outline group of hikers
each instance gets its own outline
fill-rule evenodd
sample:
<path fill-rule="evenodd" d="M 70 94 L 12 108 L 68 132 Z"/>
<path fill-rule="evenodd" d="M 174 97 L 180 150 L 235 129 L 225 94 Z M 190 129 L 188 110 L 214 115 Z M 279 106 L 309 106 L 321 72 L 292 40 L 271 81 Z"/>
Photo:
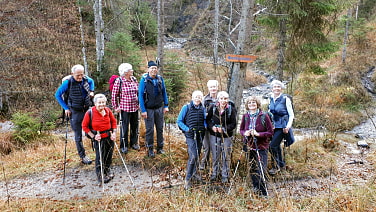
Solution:
<path fill-rule="evenodd" d="M 92 162 L 86 155 L 82 140 L 82 129 L 92 141 L 96 153 L 95 164 L 95 170 L 97 178 L 99 184 L 110 182 L 114 176 L 110 168 L 117 135 L 117 121 L 112 110 L 118 114 L 120 119 L 120 152 L 127 155 L 129 148 L 140 151 L 140 145 L 138 139 L 139 111 L 144 120 L 146 129 L 145 142 L 148 157 L 155 157 L 154 144 L 154 126 L 156 131 L 156 154 L 165 154 L 163 133 L 164 113 L 168 112 L 168 98 L 163 77 L 158 74 L 158 65 L 153 61 L 149 61 L 147 73 L 143 74 L 139 83 L 133 75 L 132 65 L 128 63 L 123 63 L 118 67 L 119 75 L 111 87 L 111 99 L 112 111 L 107 105 L 107 97 L 103 94 L 94 94 L 94 81 L 89 77 L 84 75 L 84 68 L 81 64 L 73 66 L 71 75 L 64 78 L 62 83 L 55 93 L 55 97 L 63 109 L 70 122 L 79 155 L 83 164 L 91 164 Z M 237 111 L 227 92 L 218 90 L 219 86 L 217 80 L 208 80 L 207 85 L 209 93 L 204 96 L 202 91 L 197 90 L 193 91 L 191 101 L 182 107 L 177 120 L 177 125 L 184 135 L 186 140 L 188 155 L 184 188 L 189 190 L 194 182 L 202 182 L 200 170 L 211 168 L 210 182 L 217 182 L 228 183 L 230 175 L 230 162 L 232 150 L 234 132 L 237 126 Z M 290 145 L 295 141 L 291 129 L 294 115 L 291 99 L 282 93 L 284 85 L 281 81 L 275 80 L 271 83 L 272 89 L 268 111 L 264 113 L 261 107 L 261 100 L 255 96 L 248 97 L 245 102 L 246 111 L 242 116 L 240 127 L 240 133 L 243 137 L 243 151 L 249 153 L 250 173 L 254 190 L 258 195 L 268 196 L 265 174 L 267 170 L 268 152 L 271 152 L 272 164 L 269 174 L 273 175 L 286 167 L 281 148 L 281 142 L 285 139 L 285 144 Z M 94 106 L 90 105 L 93 100 Z"/>

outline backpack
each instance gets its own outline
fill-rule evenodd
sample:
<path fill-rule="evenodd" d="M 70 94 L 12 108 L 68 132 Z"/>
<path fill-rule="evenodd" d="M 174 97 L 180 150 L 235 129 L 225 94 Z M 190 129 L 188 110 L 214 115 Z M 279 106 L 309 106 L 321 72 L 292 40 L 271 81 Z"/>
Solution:
<path fill-rule="evenodd" d="M 293 97 L 289 94 L 283 94 L 284 98 L 286 98 L 286 97 L 290 99 L 293 111 L 295 111 L 294 105 L 293 102 Z"/>
<path fill-rule="evenodd" d="M 148 96 L 147 92 L 145 88 L 146 88 L 147 79 L 148 73 L 146 73 L 142 75 L 141 80 L 144 80 L 144 101 L 145 105 L 148 100 Z M 157 87 L 162 89 L 163 88 L 162 77 L 159 75 L 157 75 L 158 83 L 159 86 Z M 162 87 L 159 87 L 160 86 Z"/>
<path fill-rule="evenodd" d="M 229 100 L 228 102 L 229 108 L 229 113 L 227 113 L 228 118 L 229 118 L 231 117 L 232 109 L 234 109 L 236 113 L 236 109 L 235 104 L 233 101 Z M 215 114 L 215 110 L 217 109 L 216 103 L 214 103 L 213 110 L 213 114 Z"/>
<path fill-rule="evenodd" d="M 109 87 L 110 93 L 112 92 L 114 84 L 117 78 L 121 77 L 117 75 L 112 75 L 109 80 L 108 83 L 109 83 Z"/>
<path fill-rule="evenodd" d="M 265 111 L 261 117 L 261 121 L 263 126 L 266 128 L 266 122 L 265 120 L 267 115 L 270 117 L 268 118 L 272 121 L 271 122 L 274 129 L 274 123 L 273 114 L 269 111 Z"/>

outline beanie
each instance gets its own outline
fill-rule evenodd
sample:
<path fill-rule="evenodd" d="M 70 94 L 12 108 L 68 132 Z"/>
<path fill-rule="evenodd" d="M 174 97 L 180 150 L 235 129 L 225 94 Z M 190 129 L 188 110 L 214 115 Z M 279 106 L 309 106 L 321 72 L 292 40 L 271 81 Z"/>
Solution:
<path fill-rule="evenodd" d="M 148 64 L 148 68 L 150 68 L 152 66 L 157 66 L 157 64 L 153 61 L 149 61 Z"/>

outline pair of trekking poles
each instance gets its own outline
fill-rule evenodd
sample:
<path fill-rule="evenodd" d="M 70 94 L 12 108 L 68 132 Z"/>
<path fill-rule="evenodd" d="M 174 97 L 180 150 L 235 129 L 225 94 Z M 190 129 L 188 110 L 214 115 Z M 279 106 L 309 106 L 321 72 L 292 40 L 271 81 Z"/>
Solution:
<path fill-rule="evenodd" d="M 66 122 L 65 144 L 64 147 L 64 159 L 63 170 L 64 174 L 63 179 L 63 184 L 65 184 L 66 172 L 66 153 L 68 138 L 68 127 L 69 117 L 67 117 Z M 129 178 L 131 182 L 133 187 L 135 188 L 135 185 L 132 177 L 131 176 L 124 159 L 121 153 L 116 141 L 114 141 L 115 146 L 119 154 L 123 164 L 125 168 Z M 102 188 L 104 192 L 104 174 L 103 165 L 102 150 L 101 143 L 102 142 L 98 141 L 98 145 L 100 154 L 100 160 L 101 174 Z M 120 112 L 120 128 L 122 133 L 123 128 L 122 127 L 122 117 Z"/>
<path fill-rule="evenodd" d="M 255 143 L 255 148 L 257 160 L 258 167 L 260 171 L 262 182 L 263 183 L 265 187 L 266 194 L 268 197 L 268 192 L 266 186 L 266 179 L 262 162 L 261 163 L 261 158 L 258 147 L 256 138 L 253 134 L 252 136 L 252 138 L 254 145 Z M 246 137 L 245 136 L 246 142 L 246 152 L 243 150 L 242 150 L 237 162 L 233 177 L 235 178 L 242 156 L 243 152 L 247 153 L 250 152 L 248 142 L 249 144 L 249 139 Z M 230 184 L 229 191 L 228 189 L 228 194 L 230 194 L 233 183 L 233 180 Z"/>

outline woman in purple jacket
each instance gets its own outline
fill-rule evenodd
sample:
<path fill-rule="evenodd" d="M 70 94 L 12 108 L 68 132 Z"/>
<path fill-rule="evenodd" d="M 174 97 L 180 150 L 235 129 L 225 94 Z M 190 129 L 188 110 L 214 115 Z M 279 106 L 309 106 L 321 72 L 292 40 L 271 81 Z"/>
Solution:
<path fill-rule="evenodd" d="M 240 132 L 242 136 L 244 136 L 245 147 L 244 150 L 249 151 L 250 169 L 251 177 L 253 186 L 256 193 L 264 196 L 268 196 L 265 177 L 264 173 L 267 167 L 268 152 L 269 144 L 269 140 L 273 134 L 273 126 L 270 118 L 268 114 L 263 112 L 260 108 L 261 104 L 260 100 L 256 96 L 251 96 L 246 99 L 245 105 L 247 112 L 242 116 L 242 120 L 240 126 Z"/>

